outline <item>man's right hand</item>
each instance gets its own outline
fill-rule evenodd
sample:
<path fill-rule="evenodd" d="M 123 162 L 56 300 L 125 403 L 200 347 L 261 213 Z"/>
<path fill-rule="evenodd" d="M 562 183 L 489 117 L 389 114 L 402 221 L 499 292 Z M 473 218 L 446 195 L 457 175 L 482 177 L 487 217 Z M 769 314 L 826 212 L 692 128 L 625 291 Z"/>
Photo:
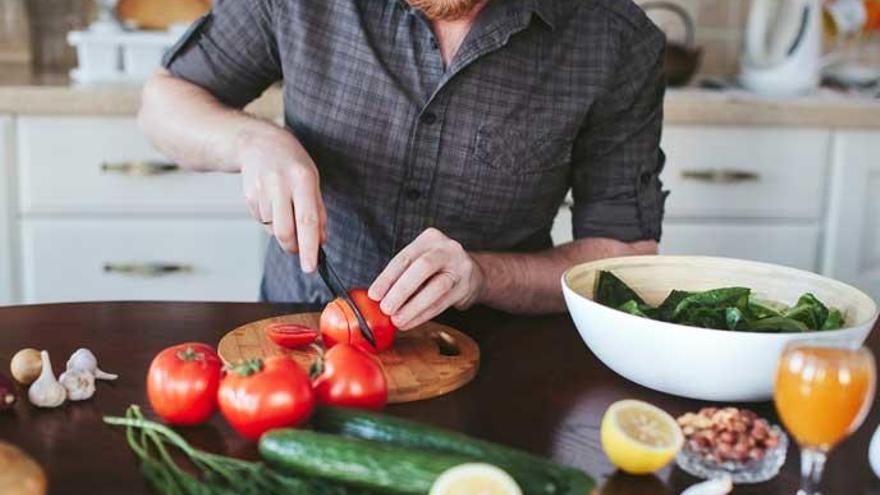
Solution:
<path fill-rule="evenodd" d="M 253 217 L 265 225 L 268 232 L 276 238 L 280 246 L 288 252 L 299 253 L 301 267 L 304 272 L 310 273 L 316 269 L 319 244 L 326 238 L 326 225 L 327 217 L 320 190 L 318 170 L 305 149 L 291 132 L 264 122 L 256 123 L 239 131 L 235 147 L 236 158 L 241 168 L 244 194 Z"/>

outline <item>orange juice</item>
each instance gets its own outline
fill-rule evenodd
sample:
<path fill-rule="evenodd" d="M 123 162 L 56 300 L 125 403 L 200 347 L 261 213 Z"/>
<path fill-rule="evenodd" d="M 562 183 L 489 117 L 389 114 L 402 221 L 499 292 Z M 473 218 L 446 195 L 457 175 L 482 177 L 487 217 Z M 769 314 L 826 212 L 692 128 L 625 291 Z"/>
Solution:
<path fill-rule="evenodd" d="M 875 374 L 873 361 L 870 355 L 847 349 L 814 347 L 797 347 L 787 351 L 781 359 L 776 379 L 774 398 L 777 410 L 785 426 L 802 447 L 810 447 L 826 451 L 859 427 L 868 411 L 875 384 Z"/>

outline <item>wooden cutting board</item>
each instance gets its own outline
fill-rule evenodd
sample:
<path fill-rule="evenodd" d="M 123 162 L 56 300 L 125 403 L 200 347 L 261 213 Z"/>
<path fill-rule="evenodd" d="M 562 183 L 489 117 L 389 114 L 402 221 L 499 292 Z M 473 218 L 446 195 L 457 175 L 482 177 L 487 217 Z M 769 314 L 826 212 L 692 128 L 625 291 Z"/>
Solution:
<path fill-rule="evenodd" d="M 480 357 L 479 347 L 473 339 L 458 330 L 432 321 L 408 332 L 399 332 L 393 348 L 379 354 L 389 386 L 389 403 L 411 402 L 435 397 L 452 392 L 470 382 L 477 374 Z M 276 355 L 289 355 L 306 369 L 314 362 L 317 353 L 312 349 L 290 350 L 277 346 L 266 336 L 266 327 L 274 322 L 294 323 L 318 328 L 319 313 L 305 313 L 280 316 L 254 322 L 239 327 L 226 334 L 219 343 L 218 352 L 225 363 L 234 363 L 253 358 L 264 358 Z"/>

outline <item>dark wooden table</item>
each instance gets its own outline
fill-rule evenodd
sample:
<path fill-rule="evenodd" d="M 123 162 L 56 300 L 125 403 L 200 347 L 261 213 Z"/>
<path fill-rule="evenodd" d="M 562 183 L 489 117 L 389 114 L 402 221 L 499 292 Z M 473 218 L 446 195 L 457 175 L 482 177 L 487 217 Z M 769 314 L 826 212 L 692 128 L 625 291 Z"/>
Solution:
<path fill-rule="evenodd" d="M 9 359 L 19 348 L 32 347 L 49 350 L 57 374 L 70 353 L 82 345 L 94 350 L 103 369 L 122 375 L 116 383 L 101 382 L 95 398 L 83 403 L 70 403 L 57 410 L 37 410 L 22 400 L 12 412 L 0 414 L 0 438 L 22 447 L 47 469 L 52 494 L 149 494 L 121 432 L 100 422 L 103 415 L 121 415 L 130 403 L 146 404 L 144 377 L 151 358 L 164 347 L 189 340 L 215 344 L 224 333 L 243 323 L 304 308 L 249 304 L 187 303 L 100 303 L 0 308 L 0 361 L 5 374 Z M 675 415 L 698 409 L 703 403 L 660 394 L 626 381 L 601 364 L 585 347 L 567 316 L 531 318 L 511 317 L 483 311 L 451 316 L 447 321 L 476 337 L 482 350 L 482 368 L 476 380 L 462 390 L 441 398 L 388 408 L 388 412 L 455 429 L 541 454 L 585 470 L 603 483 L 601 494 L 677 494 L 697 480 L 670 466 L 653 477 L 631 477 L 616 473 L 600 449 L 598 428 L 607 405 L 622 398 L 638 398 L 654 403 Z M 876 403 L 864 427 L 833 452 L 826 470 L 825 495 L 850 495 L 880 493 L 880 481 L 872 474 L 867 461 L 868 441 L 878 422 Z M 220 453 L 254 459 L 255 446 L 238 438 L 217 415 L 207 425 L 180 431 L 197 446 Z M 798 483 L 798 452 L 792 447 L 782 473 L 769 483 L 737 488 L 734 493 L 794 495 Z M 772 403 L 748 405 L 776 421 Z M 869 342 L 876 355 L 880 349 L 880 339 L 875 331 Z"/>

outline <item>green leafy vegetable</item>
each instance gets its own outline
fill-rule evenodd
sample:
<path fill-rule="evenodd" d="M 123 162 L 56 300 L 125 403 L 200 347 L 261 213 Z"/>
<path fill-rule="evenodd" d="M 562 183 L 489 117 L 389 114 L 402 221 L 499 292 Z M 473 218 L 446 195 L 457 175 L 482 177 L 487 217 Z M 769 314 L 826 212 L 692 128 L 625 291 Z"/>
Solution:
<path fill-rule="evenodd" d="M 104 417 L 104 423 L 126 427 L 126 437 L 130 447 L 141 460 L 141 471 L 154 491 L 164 495 L 368 495 L 367 491 L 332 485 L 326 481 L 298 478 L 281 474 L 258 462 L 251 462 L 201 451 L 191 446 L 178 434 L 164 425 L 145 419 L 138 406 L 133 405 L 128 408 L 125 417 Z M 181 452 L 191 465 L 187 470 L 176 462 L 171 453 L 175 450 Z"/>
<path fill-rule="evenodd" d="M 743 287 L 729 287 L 697 292 L 673 290 L 659 306 L 648 305 L 635 291 L 619 278 L 610 272 L 602 271 L 598 276 L 595 293 L 596 302 L 637 316 L 684 325 L 724 330 L 766 332 L 805 332 L 840 329 L 844 324 L 844 317 L 840 310 L 828 307 L 812 294 L 804 293 L 792 308 L 777 302 L 760 300 L 753 296 L 751 289 Z"/>
<path fill-rule="evenodd" d="M 611 307 L 619 308 L 630 301 L 634 301 L 640 305 L 645 303 L 639 295 L 619 278 L 610 272 L 602 271 L 599 275 L 595 291 L 596 299 L 604 302 L 601 303 Z"/>

